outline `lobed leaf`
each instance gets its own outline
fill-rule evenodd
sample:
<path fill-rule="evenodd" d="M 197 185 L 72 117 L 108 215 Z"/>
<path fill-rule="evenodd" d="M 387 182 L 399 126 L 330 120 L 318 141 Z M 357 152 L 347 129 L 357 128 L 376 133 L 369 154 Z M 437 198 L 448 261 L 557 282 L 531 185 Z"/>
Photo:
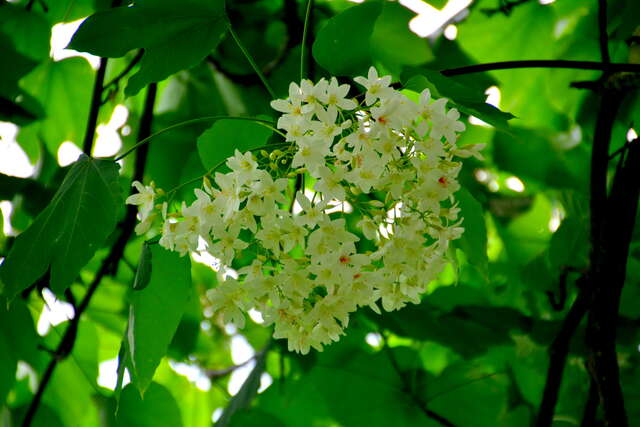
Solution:
<path fill-rule="evenodd" d="M 0 278 L 5 286 L 2 292 L 11 298 L 32 284 L 50 268 L 51 272 L 50 288 L 57 294 L 62 294 L 76 278 L 83 266 L 89 261 L 116 227 L 117 215 L 123 203 L 119 184 L 118 166 L 114 161 L 94 159 L 83 154 L 70 170 L 48 206 L 34 221 L 27 230 L 18 236 L 3 264 L 0 267 Z"/>

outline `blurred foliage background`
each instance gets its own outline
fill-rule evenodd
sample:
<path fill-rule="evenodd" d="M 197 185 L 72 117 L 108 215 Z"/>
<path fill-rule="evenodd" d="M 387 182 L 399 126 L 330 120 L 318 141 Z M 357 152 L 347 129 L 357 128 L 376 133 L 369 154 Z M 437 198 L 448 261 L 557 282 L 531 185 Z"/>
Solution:
<path fill-rule="evenodd" d="M 115 182 L 121 189 L 92 187 L 51 200 L 70 170 L 92 183 L 94 160 L 75 160 L 81 150 L 100 158 L 122 152 L 150 134 L 188 120 L 221 115 L 275 118 L 271 97 L 227 28 L 231 26 L 278 97 L 286 97 L 289 82 L 300 80 L 301 47 L 308 2 L 300 0 L 143 0 L 126 9 L 127 2 L 100 0 L 0 0 L 0 119 L 2 126 L 0 192 L 3 232 L 0 236 L 0 255 L 4 261 L 24 231 L 23 246 L 15 245 L 15 252 L 32 250 L 30 257 L 15 255 L 15 267 L 3 263 L 4 294 L 0 294 L 0 425 L 56 426 L 205 426 L 210 424 L 240 426 L 520 426 L 533 424 L 545 397 L 545 383 L 557 381 L 557 400 L 545 425 L 617 425 L 600 396 L 588 322 L 583 311 L 569 336 L 565 327 L 585 282 L 594 277 L 590 178 L 592 149 L 599 119 L 610 110 L 610 153 L 618 153 L 604 170 L 611 184 L 640 118 L 635 75 L 582 69 L 530 68 L 485 71 L 445 77 L 437 71 L 491 62 L 538 59 L 602 62 L 602 22 L 611 63 L 635 62 L 633 33 L 639 24 L 640 3 L 635 0 L 582 0 L 374 1 L 314 0 L 309 7 L 304 70 L 313 81 L 336 74 L 346 81 L 374 65 L 401 86 L 417 91 L 428 86 L 464 112 L 466 127 L 458 145 L 485 143 L 484 160 L 468 159 L 461 174 L 465 234 L 453 254 L 456 262 L 448 266 L 421 303 L 382 316 L 363 310 L 353 317 L 346 336 L 320 354 L 294 355 L 253 317 L 244 330 L 235 330 L 212 315 L 207 293 L 219 279 L 207 258 L 177 259 L 154 254 L 149 287 L 135 290 L 136 269 L 144 268 L 146 244 L 131 233 L 135 218 L 122 201 L 134 176 L 168 190 L 203 174 L 212 158 L 223 158 L 237 147 L 252 148 L 278 139 L 238 122 L 202 120 L 164 132 L 124 161 Z M 618 330 L 614 348 L 629 425 L 640 423 L 640 336 L 640 235 L 625 223 L 630 247 L 622 255 L 622 298 L 608 318 Z M 70 45 L 95 57 L 64 57 L 51 44 L 65 28 L 70 37 L 82 18 L 99 14 Z M 96 245 L 67 244 L 73 264 L 57 257 L 70 234 L 56 234 L 57 225 L 97 231 Z M 137 360 L 126 346 L 127 323 L 139 321 L 136 337 L 145 357 Z M 128 381 L 117 355 L 137 362 L 131 385 L 116 386 L 116 377 Z M 121 200 L 109 209 L 84 203 L 94 195 Z M 568 353 L 559 370 L 549 370 L 551 349 Z M 34 219 L 46 208 L 53 221 L 43 225 Z M 142 400 L 133 384 L 151 382 Z M 190 199 L 195 183 L 181 188 L 181 198 Z M 607 205 L 614 223 L 619 208 L 634 204 Z M 601 101 L 609 93 L 616 99 L 616 107 Z M 67 280 L 55 275 L 55 270 L 75 273 Z M 348 224 L 358 223 L 358 213 L 352 213 Z M 70 218 L 73 206 L 83 213 Z"/>

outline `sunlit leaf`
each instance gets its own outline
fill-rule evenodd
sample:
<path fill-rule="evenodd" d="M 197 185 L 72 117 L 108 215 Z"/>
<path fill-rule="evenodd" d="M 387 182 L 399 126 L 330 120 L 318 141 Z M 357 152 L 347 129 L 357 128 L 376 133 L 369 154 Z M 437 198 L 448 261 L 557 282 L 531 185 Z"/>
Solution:
<path fill-rule="evenodd" d="M 243 152 L 265 145 L 272 132 L 271 130 L 259 124 L 247 121 L 231 120 L 224 119 L 216 122 L 198 138 L 198 151 L 201 160 L 206 169 L 210 169 L 223 163 L 226 158 L 233 155 L 236 149 Z"/>
<path fill-rule="evenodd" d="M 123 427 L 135 426 L 146 427 L 179 427 L 183 425 L 179 408 L 174 398 L 168 390 L 162 385 L 155 383 L 150 383 L 143 399 L 139 394 L 135 387 L 131 384 L 127 385 L 123 390 L 117 415 L 117 427 Z"/>
<path fill-rule="evenodd" d="M 82 58 L 75 57 L 65 59 L 57 62 L 47 61 L 38 66 L 34 71 L 21 81 L 21 87 L 43 105 L 45 112 L 45 118 L 31 125 L 21 129 L 17 139 L 21 142 L 44 142 L 49 151 L 55 156 L 61 143 L 67 141 L 71 141 L 81 145 L 85 130 L 85 123 L 88 116 L 91 97 L 91 89 L 93 85 L 93 72 L 87 61 Z"/>
<path fill-rule="evenodd" d="M 371 64 L 371 46 L 370 39 L 374 28 L 375 22 L 382 10 L 382 3 L 375 1 L 370 1 L 350 8 L 330 19 L 317 34 L 313 47 L 313 55 L 316 61 L 333 75 L 345 75 L 366 74 L 366 70 Z"/>
<path fill-rule="evenodd" d="M 151 247 L 151 276 L 148 284 L 143 290 L 135 290 L 131 297 L 131 305 L 129 313 L 129 328 L 127 332 L 128 346 L 132 370 L 132 380 L 142 396 L 151 382 L 155 371 L 162 358 L 166 353 L 169 345 L 177 329 L 188 301 L 191 296 L 191 283 L 190 262 L 188 257 L 180 257 L 178 253 L 168 251 L 156 244 Z"/>

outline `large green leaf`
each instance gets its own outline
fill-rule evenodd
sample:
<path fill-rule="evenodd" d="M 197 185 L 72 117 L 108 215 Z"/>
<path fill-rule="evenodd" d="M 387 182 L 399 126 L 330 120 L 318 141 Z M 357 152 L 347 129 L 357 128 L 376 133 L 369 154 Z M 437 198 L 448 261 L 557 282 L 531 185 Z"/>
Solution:
<path fill-rule="evenodd" d="M 143 399 L 142 399 L 132 383 L 128 385 L 123 389 L 117 416 L 117 427 L 128 427 L 132 426 L 141 427 L 179 427 L 183 425 L 180 410 L 175 399 L 165 387 L 156 383 L 151 383 Z"/>
<path fill-rule="evenodd" d="M 70 48 L 106 57 L 121 57 L 134 48 L 144 48 L 145 52 L 140 65 L 140 70 L 130 79 L 125 92 L 133 96 L 149 83 L 160 81 L 180 70 L 190 68 L 196 65 L 217 46 L 226 32 L 228 24 L 223 1 L 191 0 L 179 2 L 167 0 L 155 0 L 138 3 L 131 7 L 120 7 L 96 13 L 87 19 L 76 32 L 70 44 Z"/>
<path fill-rule="evenodd" d="M 49 57 L 51 32 L 47 21 L 41 16 L 27 11 L 21 7 L 10 5 L 0 8 L 0 31 L 11 38 L 17 51 L 36 61 L 42 60 Z M 2 67 L 5 68 L 13 68 L 11 67 Z"/>
<path fill-rule="evenodd" d="M 375 1 L 371 1 L 350 8 L 330 19 L 318 33 L 312 49 L 313 55 L 316 61 L 333 75 L 347 75 L 366 74 L 366 70 L 371 64 L 371 50 L 370 41 L 376 20 L 382 11 L 382 3 Z"/>
<path fill-rule="evenodd" d="M 89 107 L 94 77 L 91 67 L 84 58 L 74 57 L 55 62 L 51 61 L 46 61 L 21 81 L 21 86 L 31 95 L 45 107 L 45 118 L 29 126 L 22 128 L 18 136 L 18 141 L 22 143 L 36 143 L 42 141 L 53 155 L 57 154 L 58 147 L 62 142 L 71 141 L 80 146 L 85 130 L 86 122 L 89 112 Z"/>
<path fill-rule="evenodd" d="M 51 267 L 50 288 L 59 295 L 75 280 L 80 270 L 92 257 L 115 228 L 118 213 L 122 205 L 121 192 L 118 180 L 118 165 L 113 161 L 93 159 L 83 155 L 72 167 L 47 208 L 36 218 L 31 226 L 17 238 L 4 262 L 0 267 L 0 279 L 6 284 L 3 293 L 11 298 L 34 282 Z"/>
<path fill-rule="evenodd" d="M 416 15 L 398 3 L 384 1 L 382 11 L 376 21 L 371 38 L 371 49 L 374 59 L 379 60 L 388 68 L 398 68 L 404 65 L 418 65 L 426 62 L 433 58 L 430 47 L 426 40 L 419 37 L 409 29 L 409 21 Z"/>
<path fill-rule="evenodd" d="M 210 169 L 218 165 L 228 157 L 233 155 L 236 149 L 243 152 L 265 145 L 272 132 L 271 130 L 259 124 L 253 122 L 223 119 L 216 122 L 198 138 L 198 150 L 202 163 L 206 169 Z"/>
<path fill-rule="evenodd" d="M 129 314 L 129 328 L 127 333 L 128 347 L 132 369 L 132 380 L 142 395 L 151 382 L 155 371 L 161 360 L 165 355 L 178 326 L 191 294 L 191 277 L 189 257 L 180 257 L 178 253 L 169 251 L 156 244 L 151 247 L 151 276 L 148 284 L 143 290 L 134 290 L 131 299 L 131 304 Z"/>

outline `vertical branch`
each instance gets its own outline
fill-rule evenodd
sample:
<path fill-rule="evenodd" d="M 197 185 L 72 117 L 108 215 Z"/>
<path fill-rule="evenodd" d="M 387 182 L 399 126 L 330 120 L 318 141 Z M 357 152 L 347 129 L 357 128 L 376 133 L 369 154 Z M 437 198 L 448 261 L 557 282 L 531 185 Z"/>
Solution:
<path fill-rule="evenodd" d="M 540 405 L 535 425 L 539 427 L 551 426 L 555 408 L 557 403 L 559 391 L 568 354 L 571 340 L 575 332 L 586 312 L 590 301 L 587 290 L 588 286 L 583 285 L 576 299 L 570 309 L 562 324 L 561 329 L 549 348 L 550 360 L 541 405 Z M 581 279 L 581 283 L 587 280 Z"/>
<path fill-rule="evenodd" d="M 83 143 L 82 150 L 86 155 L 91 156 L 95 133 L 101 101 L 104 81 L 108 59 L 106 58 L 100 58 L 100 64 L 96 76 L 94 84 L 89 114 Z"/>
<path fill-rule="evenodd" d="M 610 58 L 608 46 L 607 19 L 607 4 L 606 0 L 598 0 L 598 14 L 599 36 L 599 44 L 602 62 L 606 64 L 611 63 Z"/>
<path fill-rule="evenodd" d="M 624 426 L 628 425 L 620 379 L 616 348 L 616 337 L 620 299 L 625 279 L 628 256 L 640 195 L 640 183 L 637 178 L 637 172 L 640 167 L 640 142 L 636 139 L 629 144 L 628 157 L 622 159 L 616 173 L 609 198 L 604 227 L 604 242 L 599 264 L 595 266 L 598 282 L 594 285 L 593 303 L 590 312 L 587 333 L 587 341 L 593 360 L 593 375 L 604 411 L 605 426 Z"/>

